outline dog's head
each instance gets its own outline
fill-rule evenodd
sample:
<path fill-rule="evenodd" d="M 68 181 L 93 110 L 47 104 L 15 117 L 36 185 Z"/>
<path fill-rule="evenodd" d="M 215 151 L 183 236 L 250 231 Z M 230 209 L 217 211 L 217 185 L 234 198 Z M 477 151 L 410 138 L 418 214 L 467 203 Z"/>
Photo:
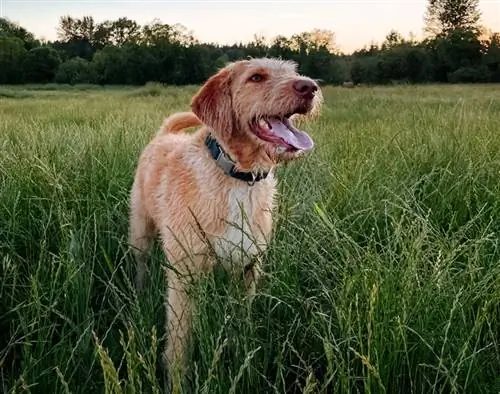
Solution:
<path fill-rule="evenodd" d="M 313 141 L 307 133 L 296 128 L 292 122 L 298 118 L 311 118 L 318 114 L 323 100 L 320 88 L 316 82 L 310 78 L 298 75 L 295 62 L 266 58 L 236 61 L 222 69 L 205 83 L 192 100 L 191 108 L 201 121 L 212 129 L 215 136 L 229 153 L 250 167 L 269 167 L 281 161 L 294 159 L 313 147 Z"/>

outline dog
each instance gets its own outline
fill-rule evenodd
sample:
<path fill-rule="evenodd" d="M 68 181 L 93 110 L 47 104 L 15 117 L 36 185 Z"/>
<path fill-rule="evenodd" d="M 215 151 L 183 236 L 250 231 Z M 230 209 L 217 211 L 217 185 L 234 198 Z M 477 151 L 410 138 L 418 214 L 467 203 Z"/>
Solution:
<path fill-rule="evenodd" d="M 260 257 L 272 238 L 276 188 L 275 169 L 280 163 L 289 162 L 311 151 L 314 145 L 310 136 L 293 125 L 297 119 L 307 120 L 318 116 L 323 100 L 321 89 L 314 79 L 298 74 L 295 62 L 271 58 L 256 58 L 232 62 L 220 70 L 206 81 L 191 100 L 191 111 L 175 113 L 166 119 L 157 134 L 140 155 L 130 195 L 130 227 L 129 240 L 137 264 L 136 279 L 137 288 L 142 289 L 147 265 L 146 257 L 155 238 L 159 235 L 163 250 L 173 269 L 165 270 L 166 285 L 167 341 L 164 358 L 170 373 L 175 365 L 182 369 L 193 309 L 186 287 L 191 279 L 213 267 L 217 259 L 227 266 L 231 263 L 241 273 L 250 300 L 255 295 L 257 282 L 261 274 Z M 187 133 L 182 130 L 199 125 L 197 132 Z"/>

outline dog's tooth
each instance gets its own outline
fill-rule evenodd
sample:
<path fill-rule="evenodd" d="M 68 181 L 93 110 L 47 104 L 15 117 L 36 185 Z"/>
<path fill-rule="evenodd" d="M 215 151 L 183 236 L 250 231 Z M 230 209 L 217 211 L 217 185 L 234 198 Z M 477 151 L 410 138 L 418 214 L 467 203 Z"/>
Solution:
<path fill-rule="evenodd" d="M 268 120 L 264 118 L 260 118 L 259 121 L 259 126 L 266 129 L 271 130 L 272 127 L 271 126 Z"/>

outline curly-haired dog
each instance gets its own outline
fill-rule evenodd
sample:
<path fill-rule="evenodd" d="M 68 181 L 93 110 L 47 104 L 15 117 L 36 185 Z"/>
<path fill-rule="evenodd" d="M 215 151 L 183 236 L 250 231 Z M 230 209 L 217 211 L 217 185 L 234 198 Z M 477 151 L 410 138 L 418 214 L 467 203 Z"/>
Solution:
<path fill-rule="evenodd" d="M 319 86 L 312 79 L 299 75 L 293 62 L 267 58 L 233 62 L 206 81 L 191 101 L 191 112 L 177 113 L 167 118 L 160 131 L 145 149 L 140 157 L 131 193 L 130 240 L 138 266 L 136 276 L 137 287 L 142 287 L 146 265 L 145 257 L 155 236 L 160 235 L 164 252 L 173 268 L 166 271 L 167 344 L 165 354 L 168 365 L 180 361 L 182 366 L 193 306 L 186 293 L 186 277 L 206 270 L 213 266 L 214 257 L 231 262 L 239 268 L 249 293 L 253 295 L 259 275 L 259 264 L 255 263 L 257 255 L 264 250 L 270 239 L 272 231 L 275 184 L 274 169 L 280 162 L 289 161 L 312 149 L 314 143 L 307 133 L 299 130 L 292 123 L 292 118 L 317 114 L 323 100 Z M 194 133 L 180 132 L 185 128 L 201 125 Z"/>

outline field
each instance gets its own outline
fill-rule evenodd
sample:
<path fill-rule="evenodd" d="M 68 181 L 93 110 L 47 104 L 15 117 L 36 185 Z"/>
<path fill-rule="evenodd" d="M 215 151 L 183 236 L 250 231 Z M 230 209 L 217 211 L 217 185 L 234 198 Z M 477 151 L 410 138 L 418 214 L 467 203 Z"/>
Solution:
<path fill-rule="evenodd" d="M 308 127 L 317 145 L 309 157 L 280 169 L 278 230 L 266 260 L 265 275 L 251 311 L 247 309 L 242 289 L 220 270 L 197 286 L 193 346 L 185 393 L 499 393 L 500 386 L 500 86 L 455 86 L 408 86 L 347 89 L 324 87 L 326 104 L 321 117 Z M 0 88 L 0 390 L 5 393 L 161 393 L 167 388 L 161 362 L 164 328 L 162 256 L 157 249 L 152 255 L 153 279 L 146 292 L 138 296 L 131 281 L 134 271 L 127 241 L 128 194 L 138 156 L 167 114 L 187 108 L 196 87 L 164 88 L 152 85 L 140 88 L 74 88 L 38 87 Z"/>

